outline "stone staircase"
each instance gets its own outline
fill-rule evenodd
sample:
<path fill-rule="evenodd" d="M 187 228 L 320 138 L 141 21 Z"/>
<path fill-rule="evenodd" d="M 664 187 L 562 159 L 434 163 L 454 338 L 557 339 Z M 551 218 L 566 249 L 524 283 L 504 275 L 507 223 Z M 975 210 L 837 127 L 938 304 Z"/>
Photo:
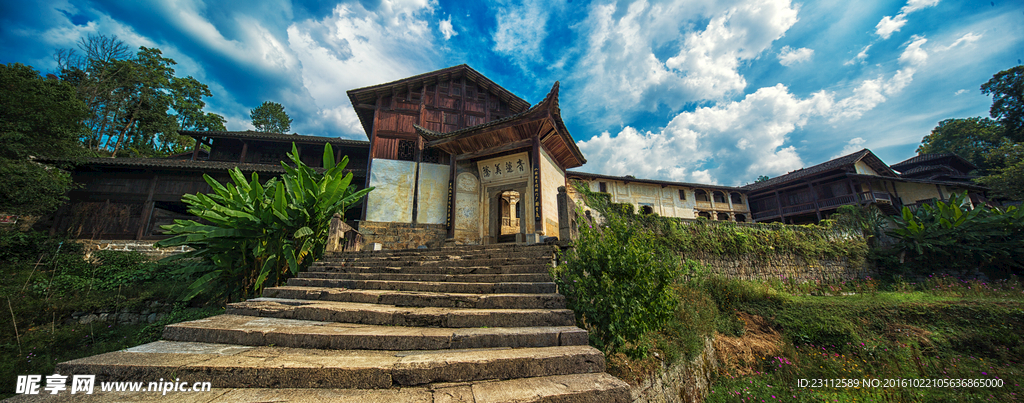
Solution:
<path fill-rule="evenodd" d="M 630 400 L 629 385 L 605 373 L 603 353 L 587 345 L 587 331 L 574 326 L 574 318 L 549 275 L 553 254 L 553 246 L 490 245 L 453 248 L 363 252 L 330 255 L 282 287 L 266 288 L 262 297 L 228 305 L 224 315 L 167 326 L 160 341 L 125 350 L 62 363 L 56 369 L 61 374 L 97 374 L 96 395 L 74 397 L 82 401 L 114 401 L 181 400 L 211 402 L 246 401 L 467 402 L 617 402 Z M 99 393 L 99 382 L 113 380 L 148 382 L 161 379 L 187 382 L 210 381 L 213 392 L 143 392 Z"/>

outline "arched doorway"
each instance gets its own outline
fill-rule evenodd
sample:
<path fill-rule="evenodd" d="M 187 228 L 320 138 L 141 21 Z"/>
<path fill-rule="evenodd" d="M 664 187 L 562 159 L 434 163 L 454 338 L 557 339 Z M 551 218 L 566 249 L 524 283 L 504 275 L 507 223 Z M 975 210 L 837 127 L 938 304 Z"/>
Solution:
<path fill-rule="evenodd" d="M 528 193 L 526 183 L 517 183 L 506 185 L 489 187 L 487 191 L 489 211 L 485 232 L 493 242 L 498 243 L 516 242 L 516 235 L 527 232 L 526 224 L 527 212 L 522 199 L 523 195 Z"/>

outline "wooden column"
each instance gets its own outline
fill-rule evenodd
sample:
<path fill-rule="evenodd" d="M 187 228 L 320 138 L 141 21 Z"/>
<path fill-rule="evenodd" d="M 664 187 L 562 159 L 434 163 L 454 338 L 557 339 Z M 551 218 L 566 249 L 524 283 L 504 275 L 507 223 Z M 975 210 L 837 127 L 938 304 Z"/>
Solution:
<path fill-rule="evenodd" d="M 193 150 L 191 158 L 192 161 L 195 161 L 197 158 L 200 144 L 200 138 L 194 138 L 195 141 Z"/>
<path fill-rule="evenodd" d="M 447 238 L 454 238 L 454 227 L 456 196 L 455 192 L 456 190 L 455 184 L 456 174 L 456 156 L 451 154 L 450 159 L 449 186 L 448 189 L 448 208 L 446 221 L 447 233 Z"/>
<path fill-rule="evenodd" d="M 147 229 L 151 220 L 154 207 L 154 203 L 153 199 L 158 178 L 158 177 L 155 173 L 151 179 L 146 201 L 140 218 L 140 225 L 137 231 L 136 240 L 141 240 Z"/>
<path fill-rule="evenodd" d="M 785 222 L 784 217 L 784 213 L 782 212 L 781 205 L 781 198 L 780 198 L 778 190 L 775 190 L 774 193 L 777 205 L 777 211 L 780 219 L 783 223 Z"/>
<path fill-rule="evenodd" d="M 814 204 L 817 220 L 820 222 L 822 218 L 821 215 L 820 208 L 818 204 L 818 200 L 817 193 L 813 186 L 813 182 L 809 182 L 808 187 L 810 190 Z"/>
<path fill-rule="evenodd" d="M 364 189 L 369 187 L 370 183 L 375 139 L 379 124 L 378 125 L 379 111 L 382 106 L 382 95 L 377 94 L 377 99 L 375 103 L 374 114 L 371 132 L 370 135 L 370 145 L 368 153 L 367 163 L 364 182 Z M 368 207 L 368 196 L 363 197 L 360 221 L 365 221 Z"/>
<path fill-rule="evenodd" d="M 540 159 L 540 137 L 535 135 L 532 139 L 533 180 L 534 184 L 534 199 L 535 221 L 535 228 L 534 232 L 543 231 L 543 227 L 539 228 L 537 227 L 538 223 L 543 226 L 541 206 L 541 192 Z"/>
<path fill-rule="evenodd" d="M 244 141 L 242 141 L 243 146 L 242 149 L 239 161 L 239 163 L 244 163 L 245 161 L 246 156 L 248 148 L 248 142 Z"/>
<path fill-rule="evenodd" d="M 419 184 L 419 170 L 421 162 L 423 143 L 423 138 L 417 133 L 416 142 L 416 147 L 414 153 L 414 195 L 412 209 L 412 223 L 417 223 L 418 208 Z M 424 95 L 426 86 L 424 85 L 422 89 L 419 106 L 419 111 L 417 119 L 417 125 L 423 125 L 424 105 Z M 411 97 L 411 86 L 408 91 L 407 100 L 408 102 Z"/>

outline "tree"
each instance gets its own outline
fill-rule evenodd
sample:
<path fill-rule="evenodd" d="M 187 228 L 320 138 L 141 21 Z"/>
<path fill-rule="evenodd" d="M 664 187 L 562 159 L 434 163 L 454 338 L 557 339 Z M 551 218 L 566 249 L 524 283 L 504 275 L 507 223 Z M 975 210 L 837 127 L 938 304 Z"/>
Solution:
<path fill-rule="evenodd" d="M 1024 142 L 1015 144 L 1007 144 L 993 151 L 990 156 L 989 160 L 998 160 L 1002 166 L 992 171 L 990 175 L 977 179 L 978 182 L 989 187 L 991 196 L 1012 200 L 1024 200 Z"/>
<path fill-rule="evenodd" d="M 266 101 L 256 108 L 251 110 L 251 115 L 252 123 L 258 132 L 284 133 L 289 130 L 292 119 L 286 114 L 282 105 L 274 102 Z"/>
<path fill-rule="evenodd" d="M 930 133 L 923 138 L 917 150 L 917 154 L 954 153 L 976 165 L 983 173 L 992 168 L 992 161 L 988 159 L 989 154 L 995 149 L 1007 142 L 1003 135 L 1003 130 L 999 122 L 983 117 L 973 117 L 961 119 L 948 119 L 941 121 Z"/>
<path fill-rule="evenodd" d="M 156 156 L 190 149 L 193 143 L 193 138 L 178 135 L 178 129 L 200 130 L 223 129 L 223 117 L 201 111 L 205 104 L 202 98 L 212 96 L 207 86 L 192 77 L 178 78 L 174 76 L 174 60 L 163 57 L 160 49 L 142 47 L 134 54 L 115 36 L 92 35 L 78 42 L 78 48 L 84 55 L 80 55 L 73 49 L 57 50 L 54 56 L 61 71 L 61 78 L 75 87 L 80 99 L 84 101 L 90 112 L 84 123 L 91 129 L 80 140 L 89 149 L 108 152 L 114 157 L 124 150 L 134 156 Z"/>
<path fill-rule="evenodd" d="M 982 94 L 993 95 L 993 102 L 990 109 L 990 115 L 1003 125 L 1005 132 L 1005 136 L 1015 142 L 1024 142 L 1024 65 L 1019 65 L 1010 69 L 1002 71 L 996 74 L 987 82 L 981 86 Z"/>
<path fill-rule="evenodd" d="M 259 294 L 265 284 L 275 285 L 307 268 L 324 254 L 331 219 L 336 212 L 342 214 L 374 188 L 356 190 L 356 186 L 350 184 L 354 174 L 344 172 L 349 157 L 343 157 L 340 163 L 335 166 L 333 151 L 329 143 L 325 145 L 322 174 L 304 164 L 294 144 L 289 156 L 292 165 L 281 162 L 286 172 L 279 179 L 273 178 L 262 184 L 255 172 L 248 182 L 237 167 L 229 171 L 233 184 L 222 185 L 205 174 L 204 178 L 213 190 L 213 194 L 185 195 L 182 200 L 190 206 L 189 212 L 205 222 L 177 220 L 175 224 L 162 226 L 173 237 L 157 242 L 158 247 L 189 246 L 195 250 L 175 256 L 191 265 L 200 276 L 190 287 L 186 300 L 202 292 L 213 292 L 232 301 Z"/>
<path fill-rule="evenodd" d="M 0 127 L 0 179 L 0 210 L 12 214 L 40 215 L 54 210 L 66 200 L 65 194 L 72 185 L 70 175 L 59 168 L 68 166 L 83 157 L 83 150 L 77 141 L 87 129 L 81 122 L 88 116 L 88 111 L 72 86 L 56 79 L 44 79 L 33 68 L 17 63 L 0 66 Z M 38 160 L 50 160 L 55 166 L 42 165 Z"/>
<path fill-rule="evenodd" d="M 768 181 L 770 178 L 768 176 L 764 175 L 760 175 L 755 181 L 754 183 L 758 183 Z"/>

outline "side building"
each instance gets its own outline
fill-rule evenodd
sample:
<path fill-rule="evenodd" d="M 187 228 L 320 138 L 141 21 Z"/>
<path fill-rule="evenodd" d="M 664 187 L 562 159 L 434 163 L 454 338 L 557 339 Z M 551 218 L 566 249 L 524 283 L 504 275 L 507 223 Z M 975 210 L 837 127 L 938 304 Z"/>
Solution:
<path fill-rule="evenodd" d="M 899 214 L 903 206 L 915 207 L 933 200 L 947 200 L 951 194 L 967 192 L 974 203 L 983 202 L 985 188 L 972 182 L 945 178 L 925 179 L 902 175 L 887 165 L 867 148 L 857 152 L 760 182 L 743 186 L 750 199 L 749 203 L 753 219 L 758 222 L 782 222 L 794 224 L 814 223 L 826 218 L 843 205 L 876 205 L 886 214 L 892 215 Z"/>
<path fill-rule="evenodd" d="M 752 222 L 745 189 L 734 187 L 643 179 L 627 176 L 622 177 L 570 171 L 567 174 L 568 179 L 585 183 L 591 191 L 608 193 L 613 203 L 627 203 L 635 205 L 638 213 L 651 214 L 688 219 L 703 218 L 720 221 Z"/>
<path fill-rule="evenodd" d="M 146 240 L 164 238 L 159 226 L 172 223 L 176 219 L 195 219 L 181 200 L 183 195 L 213 192 L 203 178 L 204 173 L 223 183 L 230 182 L 227 170 L 237 167 L 247 176 L 255 171 L 263 181 L 285 172 L 281 165 L 295 142 L 303 162 L 312 167 L 321 167 L 325 143 L 330 143 L 338 160 L 346 154 L 350 160 L 347 171 L 354 174 L 353 183 L 362 184 L 365 180 L 365 171 L 368 142 L 325 137 L 255 132 L 197 132 L 183 131 L 179 133 L 196 138 L 197 147 L 190 153 L 164 158 L 92 158 L 75 168 L 72 174 L 74 182 L 82 186 L 68 193 L 70 200 L 55 213 L 47 224 L 51 234 L 65 234 L 74 238 L 114 240 Z M 349 214 L 351 219 L 358 218 L 360 205 Z M 199 148 L 199 143 L 210 147 L 209 153 Z"/>

